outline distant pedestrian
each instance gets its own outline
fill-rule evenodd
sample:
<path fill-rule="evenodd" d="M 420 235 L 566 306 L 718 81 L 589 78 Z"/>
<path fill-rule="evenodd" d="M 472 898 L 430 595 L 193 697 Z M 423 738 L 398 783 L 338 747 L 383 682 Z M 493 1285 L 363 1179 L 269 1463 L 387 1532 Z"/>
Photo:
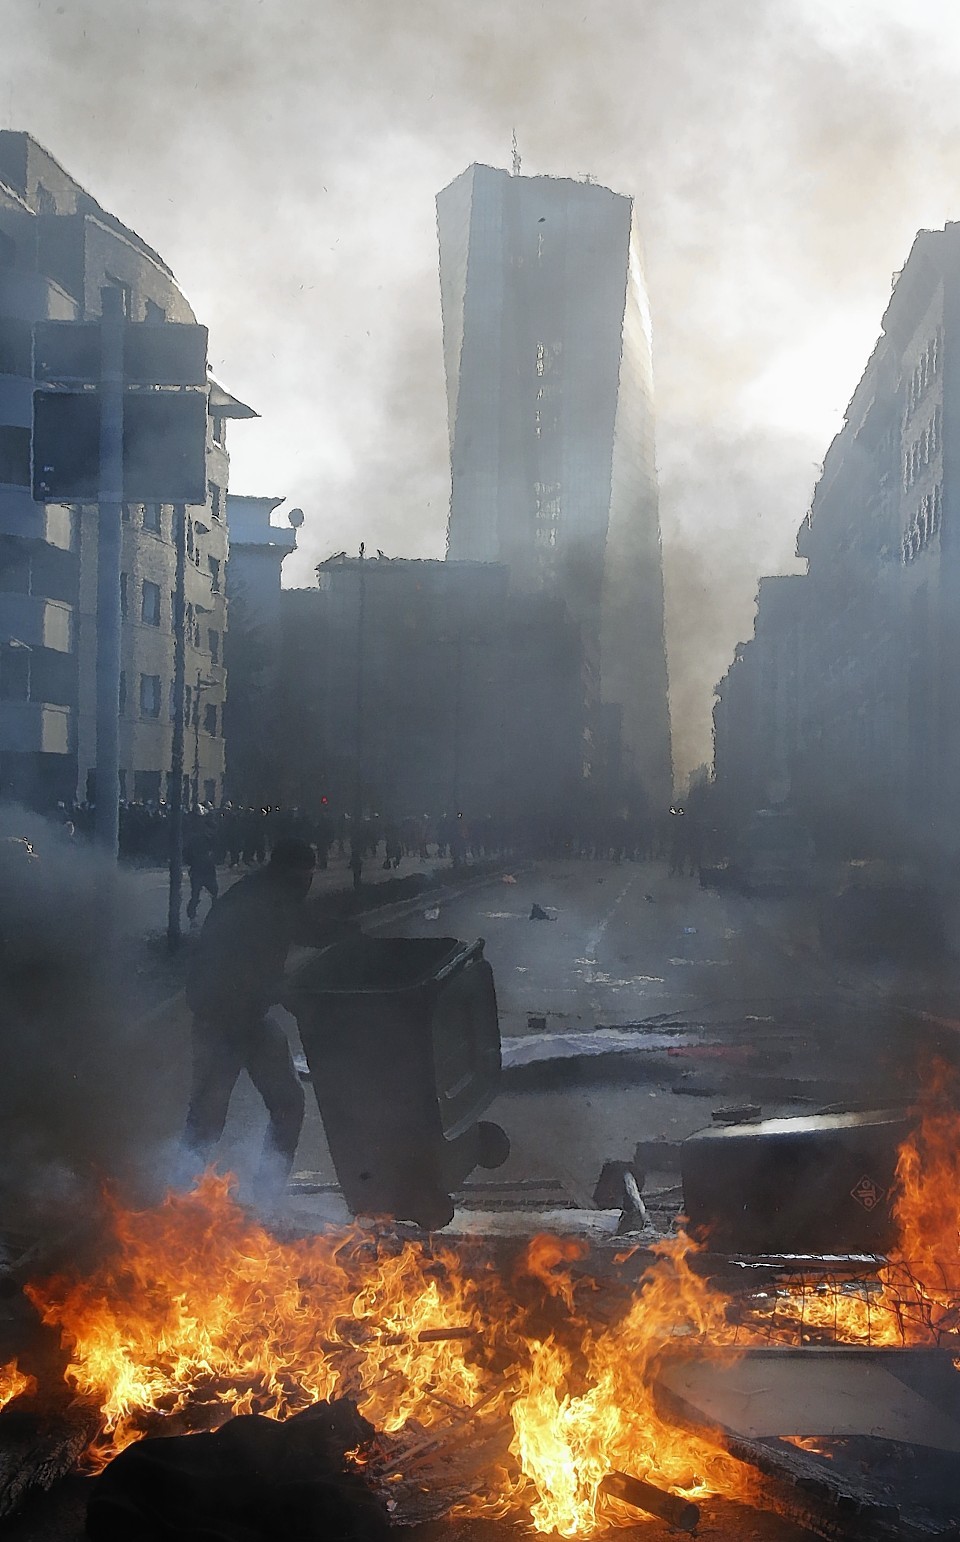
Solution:
<path fill-rule="evenodd" d="M 184 844 L 184 859 L 187 866 L 190 883 L 190 895 L 186 909 L 187 916 L 192 926 L 196 925 L 199 903 L 204 889 L 209 893 L 212 905 L 217 901 L 219 892 L 216 862 L 216 836 L 205 816 L 197 811 L 191 815 Z"/>
<path fill-rule="evenodd" d="M 363 833 L 359 825 L 355 825 L 351 831 L 350 842 L 349 867 L 351 872 L 354 891 L 359 891 L 362 883 L 363 860 L 365 853 L 365 843 Z"/>
<path fill-rule="evenodd" d="M 265 809 L 247 808 L 242 815 L 242 858 L 244 865 L 263 864 L 266 859 L 267 813 Z"/>
<path fill-rule="evenodd" d="M 669 872 L 670 876 L 683 876 L 688 856 L 688 822 L 683 808 L 671 808 L 670 813 L 670 861 Z"/>

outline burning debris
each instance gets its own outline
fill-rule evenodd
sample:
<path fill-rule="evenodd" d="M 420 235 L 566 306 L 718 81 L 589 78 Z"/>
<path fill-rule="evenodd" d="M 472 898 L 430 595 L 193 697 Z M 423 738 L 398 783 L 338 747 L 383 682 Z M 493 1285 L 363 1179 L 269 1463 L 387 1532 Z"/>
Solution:
<path fill-rule="evenodd" d="M 24 1394 L 36 1391 L 36 1379 L 32 1376 L 24 1374 L 18 1367 L 18 1362 L 15 1357 L 12 1361 L 0 1367 L 0 1411 L 16 1398 Z"/>
<path fill-rule="evenodd" d="M 145 1440 L 125 1449 L 96 1480 L 88 1505 L 87 1532 L 93 1542 L 108 1542 L 144 1532 L 157 1542 L 202 1542 L 214 1535 L 220 1542 L 271 1542 L 272 1538 L 334 1535 L 343 1542 L 379 1542 L 389 1531 L 386 1507 L 363 1480 L 360 1460 L 376 1433 L 349 1402 L 316 1403 L 283 1423 L 254 1415 L 235 1417 L 214 1433 Z"/>
<path fill-rule="evenodd" d="M 369 1433 L 335 1458 L 366 1484 L 394 1522 L 456 1513 L 527 1518 L 537 1532 L 587 1539 L 649 1513 L 687 1530 L 696 1523 L 696 1504 L 714 1497 L 766 1506 L 771 1490 L 746 1448 L 673 1417 L 657 1386 L 672 1357 L 731 1364 L 758 1346 L 820 1344 L 949 1345 L 960 1351 L 955 1284 L 960 1273 L 960 1133 L 956 1115 L 933 1096 L 918 1128 L 901 1147 L 898 1165 L 898 1249 L 871 1277 L 771 1278 L 731 1294 L 708 1278 L 703 1252 L 683 1234 L 655 1245 L 631 1294 L 618 1305 L 590 1272 L 586 1246 L 568 1238 L 535 1237 L 510 1264 L 475 1242 L 458 1247 L 372 1228 L 306 1238 L 274 1235 L 236 1203 L 228 1180 L 209 1173 L 191 1194 L 170 1194 L 159 1208 L 137 1214 L 113 1205 L 110 1241 L 88 1273 L 34 1281 L 26 1293 L 67 1354 L 62 1393 L 96 1414 L 98 1431 L 84 1458 L 88 1471 L 132 1472 L 140 1458 L 107 1465 L 139 1442 L 144 1462 L 177 1457 L 169 1437 L 155 1459 L 150 1438 L 219 1430 L 224 1451 L 286 1431 L 292 1442 L 314 1438 L 321 1409 L 349 1398 Z M 8 1419 L 29 1391 L 30 1367 L 13 1362 L 0 1375 Z M 795 1463 L 819 1458 L 790 1445 Z"/>

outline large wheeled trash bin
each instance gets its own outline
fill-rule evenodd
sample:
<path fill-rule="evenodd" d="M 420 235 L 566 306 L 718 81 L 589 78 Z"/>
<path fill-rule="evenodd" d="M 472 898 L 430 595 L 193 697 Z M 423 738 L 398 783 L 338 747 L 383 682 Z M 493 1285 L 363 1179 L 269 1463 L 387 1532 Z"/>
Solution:
<path fill-rule="evenodd" d="M 388 1215 L 434 1229 L 446 1225 L 454 1213 L 450 1193 L 476 1165 L 499 1167 L 510 1151 L 504 1131 L 479 1117 L 497 1094 L 501 1068 L 499 1023 L 492 969 L 483 956 L 483 939 L 468 945 L 453 938 L 378 938 L 360 935 L 311 958 L 292 975 L 284 1002 L 296 1016 L 333 1163 L 346 1202 L 355 1215 Z"/>

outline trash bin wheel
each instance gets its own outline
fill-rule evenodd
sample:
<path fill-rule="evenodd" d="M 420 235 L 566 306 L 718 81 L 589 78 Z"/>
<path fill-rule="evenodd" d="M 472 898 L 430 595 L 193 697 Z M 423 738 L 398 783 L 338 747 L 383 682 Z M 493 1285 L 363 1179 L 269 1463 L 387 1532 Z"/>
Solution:
<path fill-rule="evenodd" d="M 454 1217 L 455 1209 L 451 1196 L 438 1189 L 434 1195 L 419 1194 L 410 1219 L 426 1231 L 442 1230 Z"/>
<path fill-rule="evenodd" d="M 510 1140 L 505 1131 L 496 1122 L 480 1120 L 477 1125 L 478 1137 L 478 1161 L 480 1166 L 487 1170 L 499 1168 L 506 1162 L 511 1150 Z"/>

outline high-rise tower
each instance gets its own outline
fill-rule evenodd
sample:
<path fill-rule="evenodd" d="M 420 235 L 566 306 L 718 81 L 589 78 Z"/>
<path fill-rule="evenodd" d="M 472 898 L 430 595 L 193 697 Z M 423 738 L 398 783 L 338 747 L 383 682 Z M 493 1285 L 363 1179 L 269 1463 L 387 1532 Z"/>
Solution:
<path fill-rule="evenodd" d="M 662 568 L 655 460 L 650 318 L 631 199 L 594 184 L 557 178 L 512 176 L 504 171 L 474 164 L 438 195 L 437 205 L 452 482 L 447 554 L 452 558 L 504 562 L 518 589 L 545 589 L 563 597 L 581 626 L 587 654 L 599 662 L 602 696 L 622 708 L 623 770 L 643 780 L 652 799 L 663 803 L 670 795 L 671 775 Z"/>

